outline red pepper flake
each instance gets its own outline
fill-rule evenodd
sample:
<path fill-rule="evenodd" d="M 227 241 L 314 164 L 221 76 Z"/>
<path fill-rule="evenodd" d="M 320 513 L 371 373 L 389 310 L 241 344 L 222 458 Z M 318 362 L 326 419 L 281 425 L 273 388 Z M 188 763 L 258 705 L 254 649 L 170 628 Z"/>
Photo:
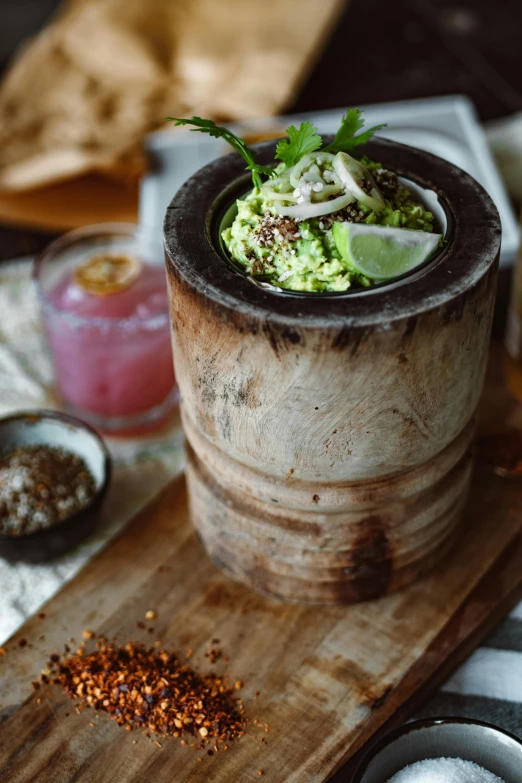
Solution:
<path fill-rule="evenodd" d="M 18 646 L 21 648 L 25 647 L 27 644 L 27 640 L 24 638 L 23 638 L 18 641 Z"/>
<path fill-rule="evenodd" d="M 246 720 L 241 713 L 234 691 L 225 678 L 214 674 L 201 674 L 182 662 L 176 655 L 156 647 L 148 648 L 140 644 L 128 643 L 121 647 L 114 643 L 104 642 L 92 652 L 66 656 L 57 661 L 51 660 L 53 683 L 60 684 L 71 698 L 80 697 L 83 705 L 105 712 L 128 731 L 134 728 L 148 729 L 156 734 L 179 737 L 191 735 L 200 739 L 198 750 L 210 742 L 216 751 L 218 743 L 240 738 L 244 733 Z"/>
<path fill-rule="evenodd" d="M 213 664 L 222 656 L 222 651 L 218 648 L 211 648 L 206 654 L 205 652 L 205 657 L 209 658 L 210 663 Z"/>

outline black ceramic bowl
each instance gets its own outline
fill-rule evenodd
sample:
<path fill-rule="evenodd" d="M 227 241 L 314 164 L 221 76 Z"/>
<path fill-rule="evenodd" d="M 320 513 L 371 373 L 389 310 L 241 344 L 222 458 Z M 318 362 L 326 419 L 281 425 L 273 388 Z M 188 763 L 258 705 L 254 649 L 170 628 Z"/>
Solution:
<path fill-rule="evenodd" d="M 95 495 L 86 507 L 63 520 L 40 531 L 18 536 L 0 535 L 0 556 L 10 561 L 40 562 L 56 557 L 77 544 L 90 533 L 94 528 L 110 482 L 111 474 L 111 458 L 105 443 L 92 428 L 80 421 L 69 416 L 51 411 L 27 411 L 0 419 L 0 454 L 18 447 L 41 445 L 59 447 L 83 458 L 95 480 Z"/>
<path fill-rule="evenodd" d="M 475 763 L 494 774 L 507 783 L 519 783 L 522 779 L 522 741 L 512 735 L 493 725 L 479 721 L 450 717 L 413 721 L 386 736 L 383 740 L 377 743 L 362 760 L 353 778 L 352 783 L 385 783 L 395 774 L 408 765 L 430 758 L 448 757 L 453 758 L 459 757 Z"/>

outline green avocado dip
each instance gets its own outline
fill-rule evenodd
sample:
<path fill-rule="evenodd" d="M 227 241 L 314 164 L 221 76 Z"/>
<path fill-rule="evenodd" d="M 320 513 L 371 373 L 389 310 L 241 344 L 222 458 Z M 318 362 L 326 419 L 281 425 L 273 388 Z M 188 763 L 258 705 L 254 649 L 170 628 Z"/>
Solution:
<path fill-rule="evenodd" d="M 400 184 L 396 175 L 382 168 L 379 164 L 363 158 L 362 162 L 373 175 L 373 179 L 381 192 L 385 203 L 377 212 L 357 199 L 345 207 L 330 214 L 306 219 L 283 216 L 279 214 L 265 186 L 253 190 L 243 198 L 237 200 L 237 214 L 231 226 L 222 232 L 223 241 L 232 259 L 243 267 L 254 278 L 288 290 L 312 292 L 345 291 L 355 284 L 368 286 L 375 282 L 354 269 L 349 260 L 342 258 L 333 236 L 333 224 L 337 221 L 381 225 L 429 232 L 433 232 L 433 215 L 412 198 L 407 188 Z"/>
<path fill-rule="evenodd" d="M 333 140 L 325 146 L 315 127 L 307 121 L 287 129 L 287 137 L 277 144 L 275 155 L 277 167 L 258 165 L 252 152 L 241 138 L 210 120 L 194 117 L 190 119 L 172 118 L 178 125 L 193 125 L 192 130 L 224 139 L 241 154 L 251 172 L 254 188 L 245 196 L 237 200 L 237 213 L 231 225 L 222 231 L 222 241 L 232 260 L 239 265 L 253 278 L 281 289 L 304 292 L 343 292 L 354 286 L 368 286 L 403 275 L 423 263 L 440 244 L 441 235 L 433 233 L 433 215 L 416 200 L 393 172 L 364 157 L 359 160 L 348 153 L 357 146 L 366 143 L 380 125 L 357 134 L 364 126 L 360 111 L 354 107 L 347 111 Z"/>

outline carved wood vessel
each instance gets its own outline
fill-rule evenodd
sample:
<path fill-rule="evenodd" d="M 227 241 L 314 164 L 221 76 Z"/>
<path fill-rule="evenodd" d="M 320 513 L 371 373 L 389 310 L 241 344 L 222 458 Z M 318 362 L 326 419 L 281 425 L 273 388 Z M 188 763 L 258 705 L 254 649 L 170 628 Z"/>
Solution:
<path fill-rule="evenodd" d="M 223 257 L 218 240 L 220 218 L 227 207 L 250 186 L 239 156 L 228 155 L 201 170 L 177 193 L 166 213 L 165 234 L 176 372 L 182 398 L 182 416 L 187 442 L 191 518 L 210 556 L 232 576 L 255 589 L 295 601 L 335 603 L 374 599 L 409 583 L 442 559 L 454 537 L 469 483 L 474 415 L 483 382 L 494 301 L 500 234 L 498 213 L 484 190 L 464 172 L 432 155 L 385 140 L 374 140 L 363 152 L 401 175 L 437 192 L 449 221 L 445 248 L 419 272 L 394 284 L 370 290 L 331 295 L 280 294 L 262 289 L 233 268 Z M 258 157 L 264 164 L 273 160 L 274 142 L 258 146 Z"/>

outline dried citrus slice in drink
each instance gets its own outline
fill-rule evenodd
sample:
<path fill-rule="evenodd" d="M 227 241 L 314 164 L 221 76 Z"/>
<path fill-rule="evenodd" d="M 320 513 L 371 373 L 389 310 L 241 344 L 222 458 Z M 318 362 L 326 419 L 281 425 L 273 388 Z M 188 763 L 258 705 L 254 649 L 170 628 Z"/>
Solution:
<path fill-rule="evenodd" d="M 338 250 L 344 260 L 357 272 L 372 280 L 389 280 L 414 269 L 425 261 L 439 246 L 441 235 L 427 232 L 376 225 L 359 224 L 346 222 L 335 222 L 333 228 L 333 235 Z"/>
<path fill-rule="evenodd" d="M 131 286 L 137 279 L 141 272 L 141 261 L 135 257 L 119 254 L 104 253 L 99 255 L 93 256 L 86 262 L 75 269 L 74 276 L 75 283 L 89 293 L 98 296 L 103 296 L 117 293 Z"/>

